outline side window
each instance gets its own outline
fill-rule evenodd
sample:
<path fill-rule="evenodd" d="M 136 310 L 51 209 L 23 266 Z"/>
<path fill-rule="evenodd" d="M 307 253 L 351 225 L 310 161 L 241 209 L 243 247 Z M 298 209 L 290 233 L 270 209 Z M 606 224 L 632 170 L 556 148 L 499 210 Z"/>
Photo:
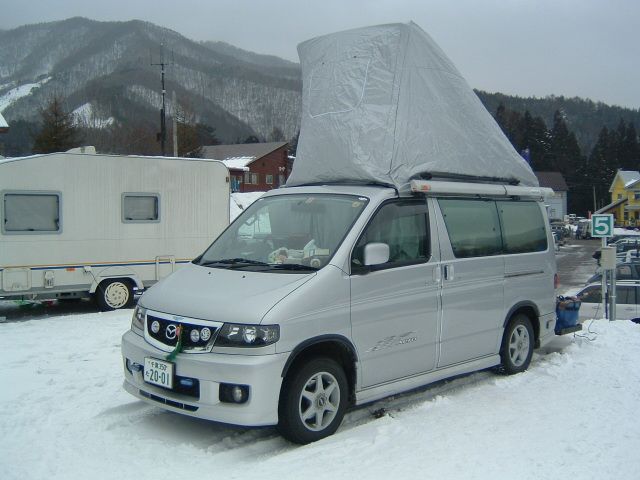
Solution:
<path fill-rule="evenodd" d="M 616 277 L 620 280 L 631 279 L 633 278 L 633 277 L 631 265 L 621 265 L 617 267 Z"/>
<path fill-rule="evenodd" d="M 601 286 L 592 286 L 584 290 L 579 296 L 580 300 L 585 303 L 602 303 Z"/>
<path fill-rule="evenodd" d="M 547 249 L 547 235 L 544 220 L 539 205 L 535 202 L 507 201 L 498 201 L 497 204 L 501 222 L 503 235 L 504 253 L 509 254 L 533 252 L 543 251 Z"/>
<path fill-rule="evenodd" d="M 428 237 L 428 222 L 427 207 L 425 202 L 397 201 L 384 205 L 375 215 L 358 241 L 352 255 L 352 267 L 356 270 L 364 265 L 364 247 L 369 243 L 386 243 L 390 250 L 390 260 L 381 268 L 389 268 L 399 266 L 427 262 L 430 256 L 430 247 Z"/>
<path fill-rule="evenodd" d="M 60 214 L 60 193 L 54 192 L 8 192 L 3 194 L 3 208 L 2 231 L 6 234 L 45 233 L 61 233 Z"/>
<path fill-rule="evenodd" d="M 455 257 L 463 258 L 496 255 L 502 253 L 502 244 L 499 220 L 495 201 L 476 200 L 440 199 L 438 202 L 441 208 Z"/>
<path fill-rule="evenodd" d="M 159 195 L 150 193 L 124 193 L 122 196 L 122 221 L 125 223 L 146 223 L 159 222 L 160 216 L 160 208 Z"/>
<path fill-rule="evenodd" d="M 636 304 L 636 299 L 635 297 L 636 291 L 635 287 L 627 286 L 618 286 L 616 290 L 616 304 Z"/>

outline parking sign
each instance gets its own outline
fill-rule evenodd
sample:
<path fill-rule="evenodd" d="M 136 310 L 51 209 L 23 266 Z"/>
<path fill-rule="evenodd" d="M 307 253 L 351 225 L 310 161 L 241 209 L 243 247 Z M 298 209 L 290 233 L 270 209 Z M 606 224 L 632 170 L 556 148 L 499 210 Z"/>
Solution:
<path fill-rule="evenodd" d="M 604 238 L 613 236 L 614 221 L 612 214 L 594 214 L 591 218 L 591 237 L 600 237 Z"/>

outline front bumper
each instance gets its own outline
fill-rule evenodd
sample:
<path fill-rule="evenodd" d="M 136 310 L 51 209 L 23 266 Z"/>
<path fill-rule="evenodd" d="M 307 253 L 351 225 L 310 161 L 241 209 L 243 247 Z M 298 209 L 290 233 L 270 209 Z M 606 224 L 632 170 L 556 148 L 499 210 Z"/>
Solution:
<path fill-rule="evenodd" d="M 281 374 L 289 354 L 245 355 L 212 353 L 190 354 L 179 354 L 174 361 L 176 376 L 194 378 L 199 381 L 199 395 L 195 396 L 183 394 L 152 385 L 144 381 L 142 371 L 130 371 L 127 367 L 127 360 L 143 366 L 145 357 L 164 359 L 168 354 L 149 344 L 140 336 L 129 330 L 122 337 L 122 351 L 125 377 L 124 384 L 125 390 L 145 402 L 179 413 L 210 420 L 244 426 L 253 426 L 274 425 L 278 423 L 278 404 L 282 379 Z M 219 388 L 221 383 L 249 385 L 249 397 L 247 402 L 242 404 L 222 403 L 219 399 Z"/>

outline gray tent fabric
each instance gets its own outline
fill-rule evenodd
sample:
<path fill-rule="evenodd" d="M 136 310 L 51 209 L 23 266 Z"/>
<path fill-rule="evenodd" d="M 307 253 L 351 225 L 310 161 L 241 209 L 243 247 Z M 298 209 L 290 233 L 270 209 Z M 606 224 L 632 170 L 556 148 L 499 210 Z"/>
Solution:
<path fill-rule="evenodd" d="M 538 182 L 530 167 L 514 149 L 492 117 L 446 55 L 420 27 L 412 22 L 360 28 L 319 37 L 301 43 L 298 47 L 303 77 L 303 100 L 301 128 L 296 158 L 287 186 L 329 182 L 384 183 L 405 191 L 411 179 L 427 173 L 435 177 L 473 177 L 477 179 L 499 179 L 527 186 L 538 186 Z"/>

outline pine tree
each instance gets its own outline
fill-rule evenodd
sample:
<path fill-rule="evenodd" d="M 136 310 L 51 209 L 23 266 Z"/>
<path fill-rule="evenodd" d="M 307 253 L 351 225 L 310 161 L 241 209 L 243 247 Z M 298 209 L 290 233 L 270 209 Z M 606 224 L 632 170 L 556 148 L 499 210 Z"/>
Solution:
<path fill-rule="evenodd" d="M 527 150 L 530 152 L 530 165 L 534 171 L 548 171 L 553 170 L 546 157 L 549 148 L 550 136 L 545 123 L 541 117 L 533 117 L 527 109 L 519 122 L 515 136 L 515 141 L 516 149 L 520 152 Z"/>
<path fill-rule="evenodd" d="M 553 171 L 560 171 L 565 177 L 574 174 L 582 169 L 584 162 L 581 151 L 574 133 L 569 131 L 563 115 L 560 111 L 556 110 L 554 114 L 553 126 L 550 133 L 550 142 L 549 149 L 547 153 L 548 163 L 553 166 Z"/>
<path fill-rule="evenodd" d="M 74 124 L 74 119 L 73 114 L 66 112 L 63 107 L 63 101 L 61 97 L 55 96 L 46 107 L 41 110 L 40 113 L 42 120 L 42 128 L 36 135 L 34 139 L 33 152 L 38 153 L 64 152 L 72 148 L 80 146 L 82 142 L 78 128 Z"/>
<path fill-rule="evenodd" d="M 617 171 L 618 165 L 615 149 L 615 132 L 610 132 L 605 125 L 601 130 L 596 143 L 591 153 L 586 170 L 586 177 L 590 186 L 594 189 L 598 208 L 608 203 L 610 199 L 608 189 Z"/>

